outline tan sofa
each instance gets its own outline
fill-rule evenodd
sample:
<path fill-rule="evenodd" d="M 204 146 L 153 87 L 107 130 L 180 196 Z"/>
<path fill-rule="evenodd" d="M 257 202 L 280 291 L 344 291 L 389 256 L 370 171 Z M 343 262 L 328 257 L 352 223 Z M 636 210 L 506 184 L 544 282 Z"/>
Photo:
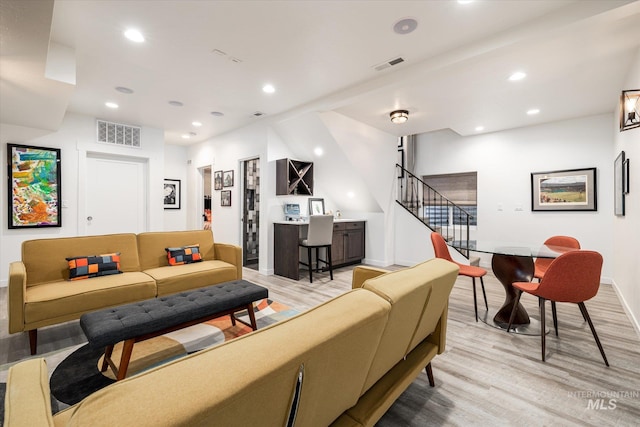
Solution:
<path fill-rule="evenodd" d="M 457 266 L 445 260 L 434 259 L 408 269 L 387 273 L 380 270 L 358 267 L 354 271 L 353 290 L 299 315 L 228 342 L 142 373 L 109 386 L 87 397 L 83 401 L 52 416 L 50 410 L 48 381 L 44 361 L 38 358 L 22 362 L 11 368 L 8 375 L 5 419 L 8 426 L 226 426 L 373 426 L 398 397 L 425 368 L 430 372 L 430 361 L 445 349 L 448 298 L 458 272 Z"/>
<path fill-rule="evenodd" d="M 35 354 L 37 345 L 37 328 L 77 319 L 86 312 L 220 283 L 242 278 L 242 256 L 240 247 L 233 245 L 214 243 L 212 232 L 207 230 L 196 231 L 152 232 L 137 234 L 120 234 L 31 240 L 23 242 L 21 260 L 10 264 L 8 287 L 8 321 L 10 333 L 29 331 L 31 354 Z M 122 274 L 97 277 L 84 280 L 69 281 L 68 257 L 104 254 L 120 251 L 120 266 Z M 165 247 L 176 247 L 198 244 L 204 261 L 187 265 L 169 266 Z"/>

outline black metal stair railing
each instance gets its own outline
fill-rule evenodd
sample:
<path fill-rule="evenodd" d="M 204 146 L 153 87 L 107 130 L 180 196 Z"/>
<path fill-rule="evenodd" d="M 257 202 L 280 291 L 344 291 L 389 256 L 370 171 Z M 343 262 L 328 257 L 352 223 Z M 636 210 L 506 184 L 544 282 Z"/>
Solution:
<path fill-rule="evenodd" d="M 469 234 L 471 215 L 465 210 L 442 195 L 419 178 L 397 164 L 398 186 L 397 190 L 396 201 L 415 217 L 433 231 L 440 233 L 447 242 L 455 242 L 454 248 L 468 259 L 470 250 L 462 248 L 469 248 Z"/>

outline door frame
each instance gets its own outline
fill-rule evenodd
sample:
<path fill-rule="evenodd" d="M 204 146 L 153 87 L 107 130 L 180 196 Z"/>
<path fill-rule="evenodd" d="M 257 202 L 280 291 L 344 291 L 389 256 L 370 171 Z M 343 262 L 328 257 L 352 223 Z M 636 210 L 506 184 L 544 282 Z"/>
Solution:
<path fill-rule="evenodd" d="M 245 231 L 244 212 L 246 200 L 244 196 L 245 184 L 245 170 L 246 162 L 248 161 L 257 159 L 260 166 L 260 170 L 261 176 L 263 171 L 263 160 L 261 155 L 257 154 L 239 159 L 238 164 L 239 185 L 238 190 L 243 194 L 238 194 L 238 199 L 240 200 L 239 211 L 240 216 L 239 221 L 239 240 L 242 251 L 243 258 L 242 261 L 243 267 L 246 260 L 244 258 L 245 250 L 244 229 Z M 261 234 L 263 215 L 260 215 L 260 219 L 257 224 L 258 228 L 258 236 L 259 242 L 263 241 Z M 259 243 L 258 252 L 258 269 L 260 269 L 262 254 L 262 244 Z M 257 200 L 261 208 L 262 206 L 262 190 Z M 261 187 L 262 185 L 262 178 L 261 180 Z"/>
<path fill-rule="evenodd" d="M 196 210 L 198 217 L 196 223 L 198 229 L 202 230 L 204 227 L 204 221 L 203 217 L 204 209 L 204 173 L 205 169 L 209 169 L 211 172 L 211 179 L 212 185 L 210 190 L 212 198 L 211 200 L 212 206 L 211 208 L 212 212 L 212 219 L 211 230 L 213 230 L 213 202 L 214 198 L 213 185 L 213 164 L 200 166 L 196 168 L 197 172 L 196 189 L 197 198 L 196 203 Z"/>
<path fill-rule="evenodd" d="M 78 157 L 78 172 L 77 176 L 78 188 L 77 225 L 78 235 L 83 236 L 88 234 L 86 221 L 87 211 L 86 206 L 88 199 L 87 176 L 89 159 L 99 159 L 134 162 L 142 165 L 143 171 L 142 185 L 144 186 L 142 193 L 144 195 L 143 200 L 143 231 L 149 231 L 150 217 L 149 170 L 149 158 L 141 156 L 130 156 L 93 151 L 89 151 L 79 150 Z"/>

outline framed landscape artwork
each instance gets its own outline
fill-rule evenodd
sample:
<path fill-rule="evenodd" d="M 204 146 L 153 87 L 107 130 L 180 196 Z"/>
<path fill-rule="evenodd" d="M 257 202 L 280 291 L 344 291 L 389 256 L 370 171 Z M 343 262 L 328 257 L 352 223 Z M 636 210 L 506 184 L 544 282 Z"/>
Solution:
<path fill-rule="evenodd" d="M 8 201 L 8 228 L 13 229 L 49 227 L 61 227 L 61 149 L 56 149 L 14 144 L 7 144 Z"/>
<path fill-rule="evenodd" d="M 181 181 L 174 179 L 164 179 L 164 209 L 180 209 L 181 191 Z"/>
<path fill-rule="evenodd" d="M 565 170 L 531 173 L 531 211 L 597 211 L 596 168 Z"/>

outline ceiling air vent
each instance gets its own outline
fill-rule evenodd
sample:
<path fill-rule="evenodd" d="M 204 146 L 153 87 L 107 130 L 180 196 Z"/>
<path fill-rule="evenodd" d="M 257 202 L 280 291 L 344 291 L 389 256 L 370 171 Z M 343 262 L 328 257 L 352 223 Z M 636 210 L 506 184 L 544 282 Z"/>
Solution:
<path fill-rule="evenodd" d="M 257 111 L 252 114 L 255 117 L 260 117 L 264 115 L 265 113 L 258 111 Z"/>
<path fill-rule="evenodd" d="M 405 61 L 402 57 L 398 57 L 384 62 L 373 67 L 375 71 L 381 71 L 387 68 L 394 66 L 403 62 Z"/>
<path fill-rule="evenodd" d="M 141 129 L 140 127 L 116 123 L 104 121 L 105 120 L 97 120 L 97 141 L 101 143 L 105 143 L 129 147 L 140 148 L 140 141 Z"/>

